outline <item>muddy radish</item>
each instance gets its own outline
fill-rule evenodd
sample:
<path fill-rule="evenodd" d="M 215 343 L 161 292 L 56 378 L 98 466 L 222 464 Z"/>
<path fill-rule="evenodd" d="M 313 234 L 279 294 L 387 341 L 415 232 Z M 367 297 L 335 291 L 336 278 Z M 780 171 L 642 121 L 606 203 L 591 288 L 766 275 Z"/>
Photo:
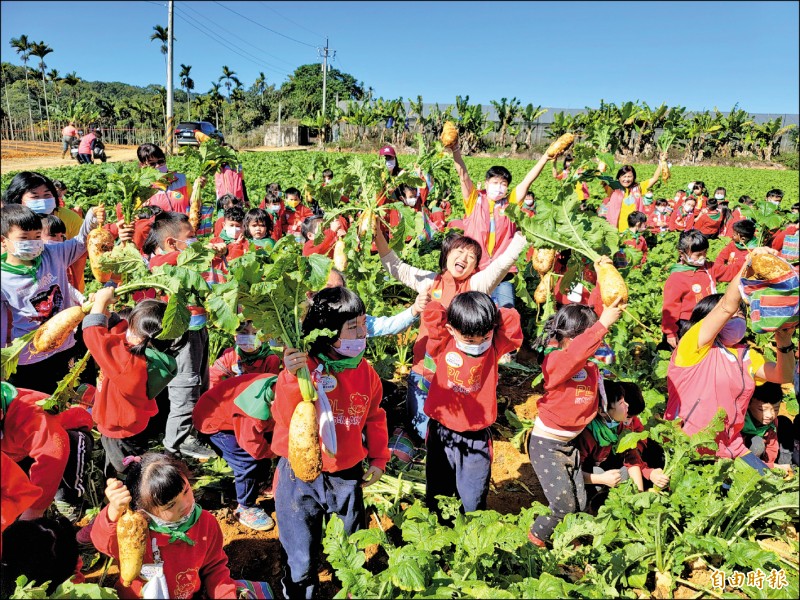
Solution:
<path fill-rule="evenodd" d="M 148 523 L 146 517 L 137 511 L 133 511 L 128 508 L 118 520 L 116 529 L 119 551 L 120 573 L 120 579 L 124 586 L 128 587 L 141 573 L 148 535 Z"/>

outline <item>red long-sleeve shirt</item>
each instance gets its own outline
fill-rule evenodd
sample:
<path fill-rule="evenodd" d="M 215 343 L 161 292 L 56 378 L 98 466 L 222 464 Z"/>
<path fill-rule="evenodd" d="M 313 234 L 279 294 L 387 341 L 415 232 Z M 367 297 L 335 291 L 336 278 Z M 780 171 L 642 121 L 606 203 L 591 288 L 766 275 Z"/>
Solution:
<path fill-rule="evenodd" d="M 662 310 L 662 332 L 668 336 L 677 336 L 678 327 L 676 322 L 680 319 L 688 320 L 695 306 L 702 298 L 716 292 L 715 281 L 711 263 L 707 262 L 705 267 L 689 270 L 671 272 L 666 281 L 664 287 Z"/>
<path fill-rule="evenodd" d="M 580 454 L 582 471 L 591 473 L 593 467 L 601 465 L 612 454 L 613 444 L 605 447 L 599 445 L 588 428 L 577 437 L 576 444 Z M 642 473 L 645 478 L 650 479 L 650 475 L 653 469 L 648 466 L 641 457 L 641 452 L 646 442 L 640 440 L 636 448 L 626 451 L 623 455 L 623 465 L 629 467 L 638 466 L 642 469 Z M 620 424 L 618 435 L 620 439 L 628 432 L 640 432 L 644 430 L 643 426 L 638 416 L 630 417 L 629 422 Z"/>
<path fill-rule="evenodd" d="M 604 336 L 609 330 L 599 321 L 569 342 L 565 348 L 552 351 L 545 358 L 542 365 L 545 393 L 538 401 L 538 416 L 545 426 L 578 435 L 583 429 L 596 415 L 598 406 L 598 391 L 599 371 L 597 365 L 589 361 L 601 344 Z"/>
<path fill-rule="evenodd" d="M 102 325 L 84 325 L 83 334 L 85 343 L 104 376 L 98 383 L 92 415 L 97 425 L 98 431 L 107 437 L 120 439 L 130 437 L 139 433 L 145 429 L 150 418 L 158 413 L 156 401 L 147 396 L 147 362 L 144 356 L 131 354 L 125 343 L 125 333 L 129 324 L 124 320 L 109 329 Z"/>
<path fill-rule="evenodd" d="M 717 219 L 713 218 L 708 209 L 704 209 L 700 211 L 700 213 L 694 220 L 693 227 L 705 235 L 714 235 L 719 234 L 723 223 L 722 216 L 718 210 L 714 212 Z"/>
<path fill-rule="evenodd" d="M 380 406 L 382 395 L 382 384 L 375 370 L 366 360 L 362 360 L 357 367 L 338 373 L 329 372 L 324 383 L 333 412 L 337 439 L 337 454 L 334 458 L 322 453 L 323 472 L 335 472 L 351 468 L 367 458 L 371 465 L 384 470 L 390 457 L 388 446 L 388 431 L 385 411 Z M 272 449 L 277 456 L 288 457 L 288 443 L 289 425 L 295 408 L 302 399 L 296 377 L 284 369 L 279 376 L 276 388 L 276 394 L 272 409 L 275 420 Z M 312 372 L 320 362 L 311 356 L 308 361 L 308 367 Z M 362 432 L 366 434 L 366 448 L 362 440 Z"/>
<path fill-rule="evenodd" d="M 748 248 L 742 249 L 737 247 L 735 243 L 732 241 L 720 251 L 714 262 L 714 266 L 712 272 L 718 282 L 730 282 L 736 275 L 746 262 L 748 254 Z"/>
<path fill-rule="evenodd" d="M 227 348 L 222 353 L 209 369 L 209 388 L 213 387 L 226 379 L 240 375 L 249 374 L 278 373 L 281 367 L 281 360 L 279 356 L 271 354 L 261 359 L 253 361 L 242 360 L 237 353 L 235 348 Z"/>
<path fill-rule="evenodd" d="M 688 214 L 684 213 L 682 205 L 674 210 L 670 216 L 668 226 L 670 231 L 687 231 L 693 228 L 694 222 L 694 217 L 695 213 Z"/>
<path fill-rule="evenodd" d="M 309 217 L 314 216 L 314 212 L 307 206 L 301 203 L 292 211 L 287 209 L 284 215 L 285 222 L 284 235 L 301 236 L 301 228 L 304 220 Z"/>
<path fill-rule="evenodd" d="M 500 324 L 494 330 L 491 347 L 480 356 L 472 356 L 458 349 L 452 335 L 445 329 L 447 310 L 438 302 L 434 301 L 427 306 L 422 316 L 429 333 L 426 351 L 436 363 L 435 374 L 425 368 L 424 377 L 431 381 L 425 405 L 425 413 L 451 430 L 462 432 L 483 430 L 493 424 L 497 417 L 498 360 L 502 355 L 520 348 L 523 338 L 519 314 L 515 309 L 500 308 Z"/>
<path fill-rule="evenodd" d="M 275 423 L 274 418 L 264 419 L 256 418 L 234 402 L 238 396 L 254 383 L 262 381 L 272 376 L 272 373 L 255 373 L 238 376 L 228 379 L 201 395 L 193 411 L 193 422 L 198 431 L 209 435 L 223 431 L 233 432 L 239 446 L 255 459 L 273 458 L 275 455 L 269 447 Z"/>
<path fill-rule="evenodd" d="M 212 514 L 203 510 L 197 523 L 185 533 L 196 543 L 192 546 L 180 540 L 169 543 L 169 535 L 149 530 L 143 564 L 153 564 L 152 539 L 156 540 L 163 565 L 164 573 L 170 598 L 194 598 L 202 589 L 211 598 L 237 598 L 237 588 L 227 565 L 228 558 L 223 549 L 223 536 L 219 525 Z M 117 523 L 108 520 L 108 505 L 101 510 L 95 521 L 91 531 L 92 542 L 99 551 L 119 560 L 119 550 L 117 538 Z M 125 599 L 140 599 L 144 580 L 139 576 L 127 589 L 118 580 L 116 587 L 119 597 Z"/>
<path fill-rule="evenodd" d="M 38 500 L 42 494 L 41 488 L 32 484 L 27 474 L 17 465 L 15 461 L 4 452 L 0 450 L 0 472 L 2 476 L 0 480 L 0 534 L 3 531 Z M 0 546 L 0 556 L 2 556 L 2 550 Z"/>
<path fill-rule="evenodd" d="M 337 233 L 327 228 L 323 233 L 323 240 L 317 245 L 315 245 L 314 240 L 307 240 L 304 245 L 302 252 L 303 256 L 309 256 L 313 254 L 319 254 L 327 256 L 332 259 L 334 246 L 338 238 Z"/>

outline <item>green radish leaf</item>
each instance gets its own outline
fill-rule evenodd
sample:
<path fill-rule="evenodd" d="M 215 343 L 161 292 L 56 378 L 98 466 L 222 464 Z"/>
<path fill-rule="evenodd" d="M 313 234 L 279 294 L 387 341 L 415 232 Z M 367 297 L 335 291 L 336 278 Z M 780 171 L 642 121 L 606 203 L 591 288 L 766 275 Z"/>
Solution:
<path fill-rule="evenodd" d="M 7 380 L 16 372 L 20 355 L 27 345 L 32 341 L 36 332 L 35 330 L 15 339 L 9 346 L 0 349 L 0 353 L 2 364 L 2 379 Z"/>
<path fill-rule="evenodd" d="M 205 308 L 208 314 L 210 320 L 213 325 L 233 335 L 239 329 L 238 305 L 239 287 L 237 281 L 231 281 L 224 283 L 215 285 L 205 301 Z"/>
<path fill-rule="evenodd" d="M 162 322 L 162 331 L 156 338 L 163 340 L 176 339 L 180 337 L 188 330 L 191 314 L 189 310 L 185 299 L 182 294 L 172 294 L 169 298 Z"/>

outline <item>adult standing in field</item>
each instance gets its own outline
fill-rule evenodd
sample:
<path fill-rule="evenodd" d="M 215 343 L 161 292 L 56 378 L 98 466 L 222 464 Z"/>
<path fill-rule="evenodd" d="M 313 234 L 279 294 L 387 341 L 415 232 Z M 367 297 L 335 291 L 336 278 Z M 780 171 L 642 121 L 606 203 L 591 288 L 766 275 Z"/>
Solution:
<path fill-rule="evenodd" d="M 69 153 L 73 142 L 78 138 L 78 131 L 75 126 L 74 122 L 70 121 L 67 126 L 64 127 L 62 131 L 62 153 L 61 158 L 64 159 L 67 153 Z"/>
<path fill-rule="evenodd" d="M 512 177 L 507 168 L 500 166 L 493 166 L 486 172 L 484 190 L 478 190 L 469 175 L 466 165 L 460 152 L 460 145 L 457 141 L 452 149 L 456 171 L 460 180 L 465 212 L 463 223 L 464 235 L 476 240 L 481 246 L 481 256 L 478 268 L 484 270 L 509 247 L 517 230 L 516 226 L 505 214 L 506 207 L 510 204 L 519 204 L 535 179 L 539 176 L 550 157 L 545 153 L 516 187 L 508 192 Z M 504 278 L 491 293 L 491 297 L 500 308 L 514 308 L 514 291 L 512 280 L 517 270 L 513 265 Z"/>
<path fill-rule="evenodd" d="M 94 149 L 102 135 L 100 131 L 95 129 L 91 129 L 88 134 L 84 135 L 80 140 L 78 151 L 78 162 L 82 164 L 93 164 Z"/>
<path fill-rule="evenodd" d="M 742 343 L 747 327 L 739 283 L 745 266 L 729 284 L 724 294 L 712 294 L 700 301 L 694 309 L 690 318 L 679 333 L 678 345 L 671 358 L 667 373 L 668 398 L 665 417 L 670 420 L 681 417 L 683 432 L 693 435 L 708 425 L 721 407 L 727 414 L 724 428 L 716 437 L 717 448 L 716 455 L 722 458 L 741 458 L 747 464 L 763 473 L 768 466 L 748 450 L 741 435 L 749 402 L 757 384 L 769 381 L 780 384 L 792 382 L 796 366 L 791 329 L 780 329 L 774 333 L 777 350 L 775 362 L 766 362 L 763 356 Z M 771 248 L 755 248 L 751 255 L 775 253 Z"/>
<path fill-rule="evenodd" d="M 608 196 L 604 199 L 598 210 L 598 215 L 603 217 L 620 232 L 625 231 L 628 227 L 627 217 L 634 211 L 644 212 L 644 204 L 643 197 L 658 181 L 666 160 L 666 153 L 662 152 L 654 175 L 648 180 L 641 183 L 637 183 L 637 173 L 632 165 L 623 165 L 616 174 L 616 181 L 611 181 L 609 177 L 603 185 Z"/>
<path fill-rule="evenodd" d="M 156 206 L 167 212 L 178 212 L 188 214 L 192 190 L 192 186 L 185 174 L 173 171 L 168 171 L 165 154 L 161 148 L 151 143 L 144 143 L 137 148 L 137 157 L 140 169 L 149 166 L 163 173 L 170 173 L 171 177 L 167 186 L 159 184 L 159 191 L 150 198 L 148 202 L 149 206 Z M 201 188 L 205 185 L 206 179 L 202 177 L 197 180 Z"/>

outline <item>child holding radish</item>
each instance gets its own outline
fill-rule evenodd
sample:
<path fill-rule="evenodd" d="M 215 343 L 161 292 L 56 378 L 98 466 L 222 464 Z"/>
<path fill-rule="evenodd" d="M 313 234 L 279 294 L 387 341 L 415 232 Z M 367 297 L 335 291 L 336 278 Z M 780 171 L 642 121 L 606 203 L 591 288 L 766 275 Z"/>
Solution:
<path fill-rule="evenodd" d="M 755 239 L 756 225 L 754 221 L 747 219 L 742 219 L 732 225 L 731 242 L 720 251 L 714 262 L 714 269 L 718 282 L 729 282 L 736 276 L 746 262 L 749 252 L 757 247 L 757 240 Z"/>
<path fill-rule="evenodd" d="M 85 343 L 102 373 L 97 389 L 92 416 L 101 435 L 101 442 L 105 451 L 105 473 L 107 477 L 119 476 L 126 471 L 125 458 L 130 455 L 139 455 L 146 449 L 150 431 L 146 431 L 149 421 L 158 411 L 155 398 L 170 383 L 177 373 L 176 360 L 166 352 L 171 342 L 156 339 L 162 330 L 162 322 L 166 306 L 163 301 L 150 299 L 137 303 L 126 320 L 120 320 L 118 316 L 109 311 L 109 307 L 115 300 L 114 287 L 104 287 L 96 293 L 91 312 L 83 320 L 83 335 Z"/>
<path fill-rule="evenodd" d="M 301 198 L 301 193 L 297 188 L 291 187 L 286 190 L 285 195 L 285 211 L 282 216 L 283 220 L 283 235 L 293 235 L 298 242 L 304 243 L 305 241 L 301 231 L 302 225 L 306 218 L 314 216 L 313 210 L 304 203 Z"/>
<path fill-rule="evenodd" d="M 333 330 L 333 335 L 321 335 L 312 342 L 308 354 L 287 348 L 284 357 L 285 370 L 278 377 L 275 400 L 272 406 L 275 420 L 272 449 L 280 458 L 276 472 L 275 503 L 281 544 L 288 557 L 287 569 L 282 581 L 286 598 L 313 598 L 318 581 L 318 553 L 321 546 L 323 516 L 335 513 L 343 519 L 345 531 L 349 534 L 363 527 L 365 518 L 362 488 L 376 483 L 381 477 L 390 458 L 386 414 L 380 406 L 382 395 L 381 381 L 373 368 L 363 357 L 366 344 L 366 309 L 358 295 L 343 287 L 321 289 L 313 298 L 301 328 L 304 336 L 318 329 Z M 290 423 L 298 405 L 304 401 L 297 374 L 304 366 L 313 372 L 317 393 L 316 408 L 330 426 L 324 429 L 321 473 L 310 482 L 304 481 L 288 459 L 292 442 L 289 435 Z M 303 432 L 315 436 L 318 416 L 311 432 Z M 365 459 L 370 463 L 365 474 L 362 463 Z M 327 397 L 327 408 L 320 404 Z"/>
<path fill-rule="evenodd" d="M 542 349 L 545 356 L 542 365 L 545 393 L 538 403 L 539 411 L 533 427 L 528 446 L 529 458 L 549 503 L 551 514 L 537 517 L 529 531 L 529 540 L 536 546 L 545 547 L 556 525 L 567 514 L 584 510 L 586 505 L 586 496 L 577 439 L 585 427 L 595 418 L 599 404 L 600 375 L 598 366 L 590 359 L 600 346 L 609 329 L 620 317 L 624 307 L 619 296 L 613 304 L 605 307 L 599 319 L 589 306 L 573 304 L 562 307 L 546 322 L 543 335 L 535 342 L 535 346 Z M 611 261 L 606 256 L 601 261 Z"/>
<path fill-rule="evenodd" d="M 235 335 L 235 346 L 224 350 L 210 368 L 209 373 L 209 388 L 212 388 L 228 378 L 246 374 L 263 373 L 277 373 L 280 367 L 280 358 L 271 352 L 270 346 L 264 343 L 251 321 L 244 321 L 240 326 Z"/>
<path fill-rule="evenodd" d="M 425 377 L 431 382 L 424 408 L 429 417 L 426 439 L 426 502 L 429 509 L 438 513 L 437 495 L 456 496 L 461 500 L 463 511 L 485 510 L 491 472 L 492 454 L 491 428 L 497 417 L 498 360 L 506 353 L 518 350 L 523 339 L 519 313 L 515 309 L 497 308 L 489 296 L 482 292 L 468 291 L 455 296 L 446 310 L 439 302 L 431 302 L 421 317 L 429 333 L 425 352 L 433 362 L 425 366 Z"/>
<path fill-rule="evenodd" d="M 469 236 L 449 235 L 443 242 L 439 263 L 440 271 L 436 272 L 419 269 L 402 262 L 390 248 L 380 228 L 376 226 L 375 241 L 384 268 L 396 279 L 419 293 L 430 291 L 432 300 L 438 301 L 445 309 L 457 294 L 466 291 L 479 291 L 489 294 L 502 282 L 527 243 L 523 235 L 518 231 L 503 253 L 499 254 L 484 271 L 480 269 L 482 250 L 479 242 Z M 421 323 L 420 331 L 414 346 L 414 361 L 408 384 L 407 407 L 411 424 L 419 440 L 424 440 L 427 430 L 427 416 L 422 409 L 427 395 L 427 383 L 423 376 L 423 362 L 428 334 L 425 324 Z"/>
<path fill-rule="evenodd" d="M 85 239 L 95 222 L 94 210 L 89 210 L 77 237 L 62 243 L 45 245 L 42 239 L 42 219 L 25 205 L 8 204 L 3 207 L 2 216 L 0 268 L 2 272 L 0 318 L 0 343 L 4 347 L 11 344 L 15 339 L 35 330 L 44 322 L 60 312 L 77 304 L 71 292 L 67 268 L 85 253 Z M 57 347 L 36 353 L 30 344 L 21 352 L 18 369 L 9 381 L 17 386 L 52 393 L 69 368 L 68 364 L 73 355 L 74 335 L 70 333 L 66 340 Z"/>

